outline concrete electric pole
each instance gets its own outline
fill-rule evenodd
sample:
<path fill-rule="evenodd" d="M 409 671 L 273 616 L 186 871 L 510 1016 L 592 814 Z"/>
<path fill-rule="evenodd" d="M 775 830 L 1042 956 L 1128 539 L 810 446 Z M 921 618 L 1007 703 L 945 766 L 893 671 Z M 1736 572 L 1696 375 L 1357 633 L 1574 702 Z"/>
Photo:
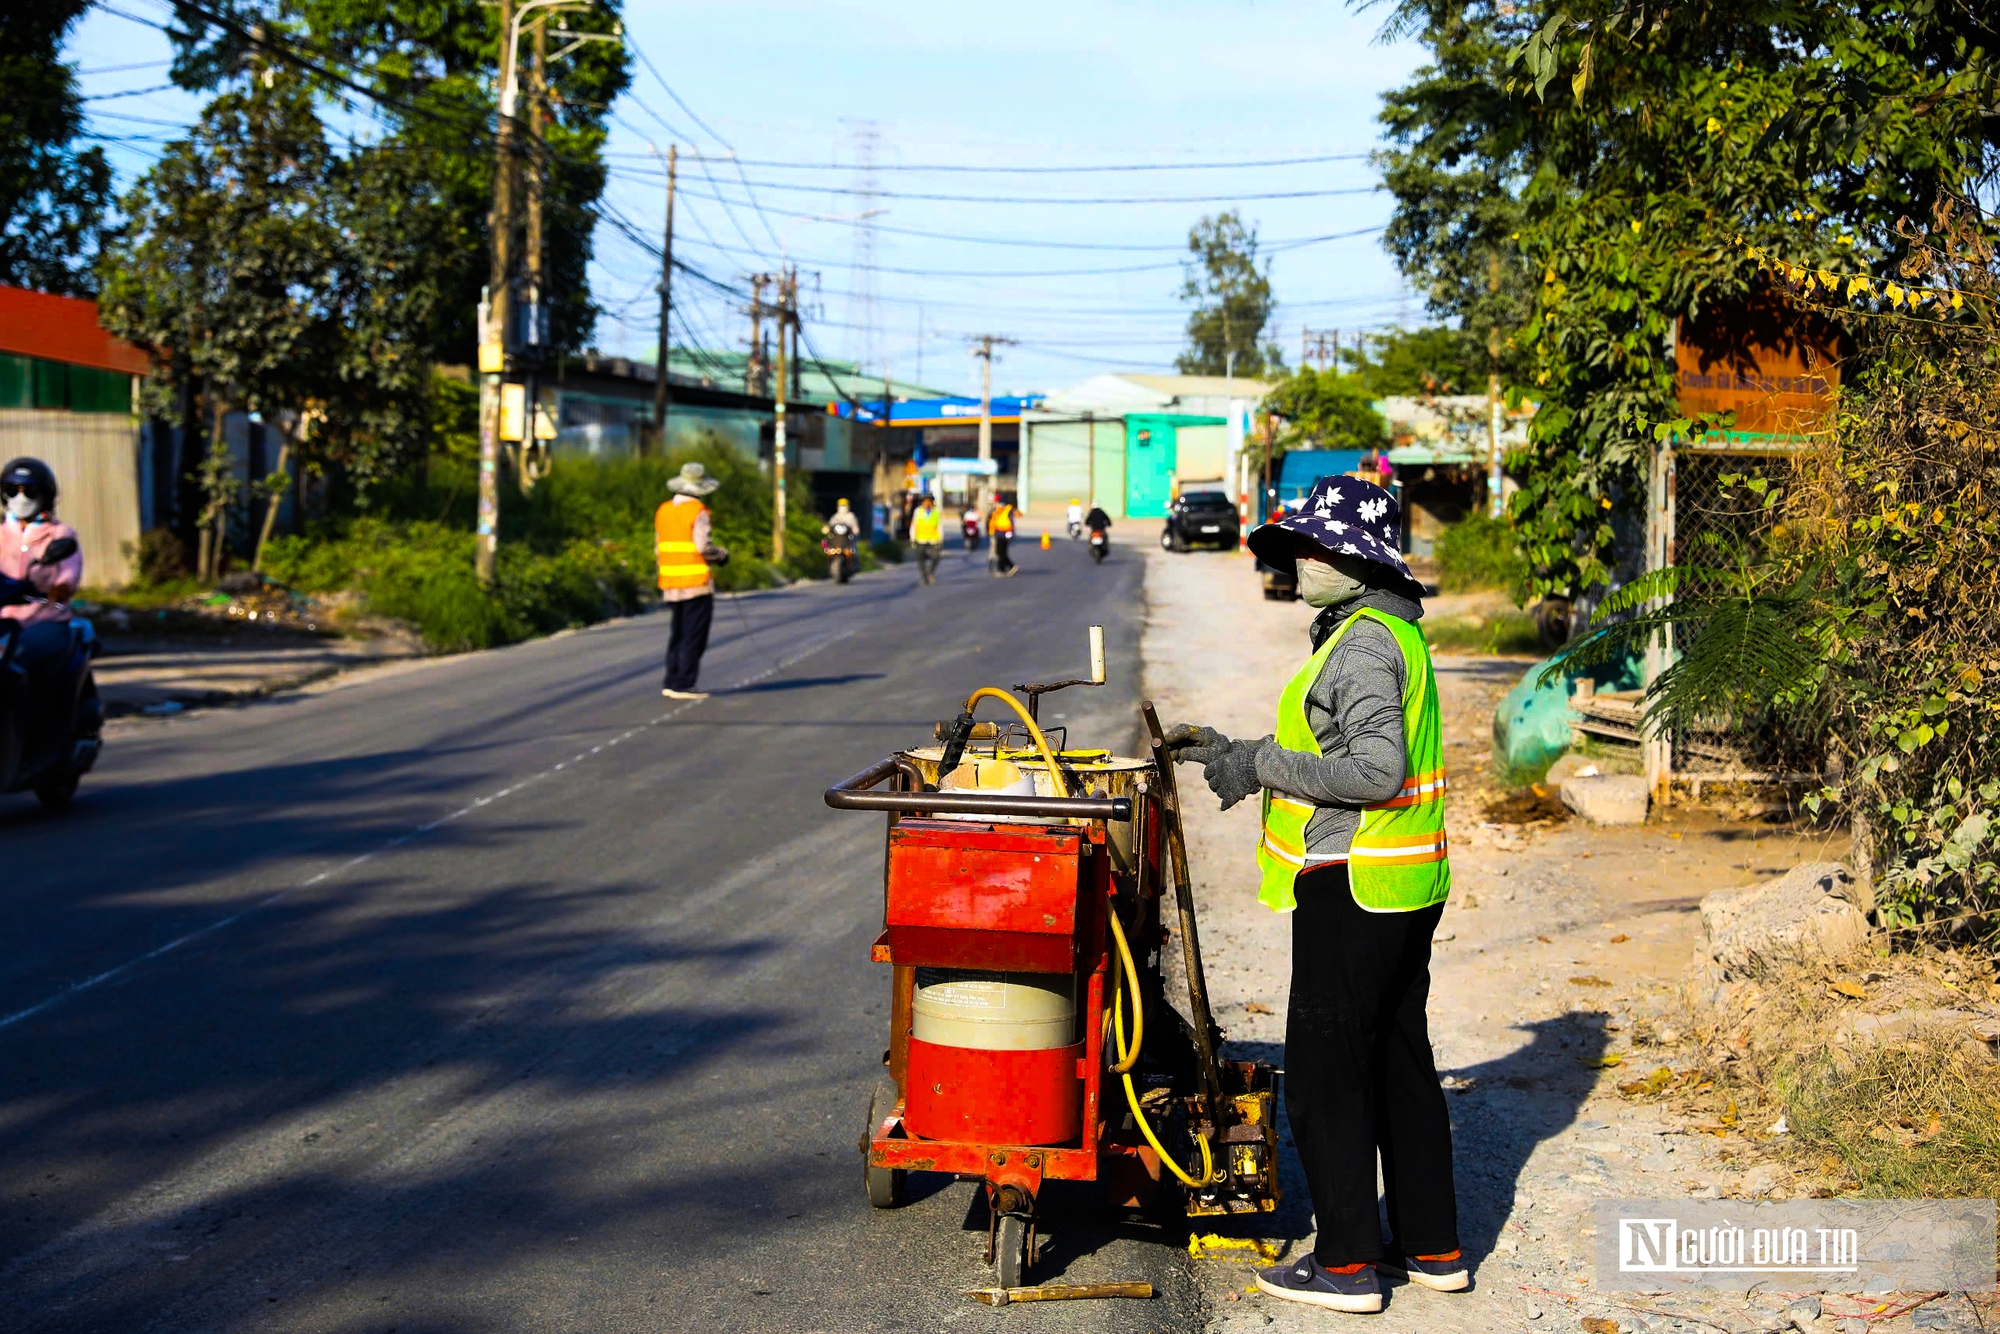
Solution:
<path fill-rule="evenodd" d="M 1487 350 L 1489 354 L 1489 471 L 1488 482 L 1490 519 L 1499 520 L 1503 514 L 1502 396 L 1498 366 L 1501 350 L 1500 336 L 1497 324 L 1491 324 L 1487 336 Z M 1489 256 L 1488 273 L 1489 290 L 1496 298 L 1501 286 L 1501 271 L 1499 258 L 1496 254 Z"/>
<path fill-rule="evenodd" d="M 500 112 L 497 121 L 492 213 L 489 222 L 491 244 L 489 278 L 480 318 L 478 359 L 481 379 L 479 463 L 475 568 L 478 581 L 489 588 L 494 581 L 497 554 L 498 472 L 501 450 L 500 433 L 501 389 L 507 367 L 506 352 L 512 260 L 514 144 L 511 89 L 514 0 L 499 0 L 499 22 L 503 47 L 498 64 Z"/>
<path fill-rule="evenodd" d="M 974 336 L 971 341 L 974 353 L 982 362 L 982 387 L 978 442 L 978 458 L 983 462 L 991 462 L 992 453 L 991 373 L 994 347 L 1018 345 L 1013 339 L 988 334 Z M 987 481 L 983 472 L 979 484 L 982 504 L 988 497 L 986 493 L 992 489 L 992 483 Z"/>
<path fill-rule="evenodd" d="M 787 379 L 786 337 L 788 328 L 794 327 L 795 274 L 788 268 L 777 275 L 777 304 L 775 312 L 777 325 L 777 359 L 774 401 L 774 456 L 773 460 L 774 524 L 772 543 L 773 563 L 782 563 L 785 557 L 787 422 L 786 416 Z"/>
<path fill-rule="evenodd" d="M 516 480 L 523 497 L 530 493 L 544 470 L 537 433 L 538 370 L 545 350 L 544 209 L 548 162 L 546 135 L 546 15 L 537 15 L 533 21 L 533 40 L 529 65 L 523 262 L 525 273 L 525 304 L 519 338 L 524 375 L 521 433 L 515 456 Z"/>
<path fill-rule="evenodd" d="M 667 451 L 667 419 L 670 403 L 668 372 L 674 227 L 674 213 L 677 167 L 677 144 L 670 144 L 666 158 L 667 186 L 662 268 L 656 380 L 654 399 L 654 419 L 659 451 L 663 454 Z"/>

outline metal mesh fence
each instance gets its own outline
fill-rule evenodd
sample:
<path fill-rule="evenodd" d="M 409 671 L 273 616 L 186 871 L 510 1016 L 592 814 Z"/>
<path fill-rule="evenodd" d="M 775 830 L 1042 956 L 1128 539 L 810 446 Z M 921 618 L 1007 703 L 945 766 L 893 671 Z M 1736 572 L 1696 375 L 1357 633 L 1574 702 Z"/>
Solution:
<path fill-rule="evenodd" d="M 1674 453 L 1667 497 L 1671 533 L 1665 557 L 1684 570 L 1729 570 L 1758 563 L 1777 513 L 1764 500 L 1782 485 L 1789 463 L 1785 453 L 1742 453 L 1682 448 Z M 1742 741 L 1724 732 L 1687 732 L 1674 735 L 1672 765 L 1676 773 L 1693 775 L 1743 772 L 1762 768 L 1761 757 L 1747 752 Z M 1721 585 L 1721 578 L 1684 574 L 1683 590 L 1695 593 L 1714 591 Z M 1700 628 L 1682 627 L 1676 631 L 1677 647 L 1684 651 Z M 1748 485 L 1757 479 L 1770 482 L 1762 493 Z"/>

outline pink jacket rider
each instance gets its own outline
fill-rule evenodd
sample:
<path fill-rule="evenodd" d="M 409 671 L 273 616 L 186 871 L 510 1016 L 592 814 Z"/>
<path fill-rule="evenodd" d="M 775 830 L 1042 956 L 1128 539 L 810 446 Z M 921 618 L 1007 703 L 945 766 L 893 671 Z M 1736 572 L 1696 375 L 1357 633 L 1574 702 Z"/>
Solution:
<path fill-rule="evenodd" d="M 47 621 L 65 622 L 73 618 L 67 600 L 81 584 L 84 567 L 81 550 L 61 562 L 44 566 L 34 564 L 49 544 L 61 537 L 77 537 L 75 529 L 46 515 L 24 523 L 10 514 L 0 518 L 0 575 L 29 581 L 46 599 L 54 590 L 62 589 L 64 601 L 33 601 L 0 608 L 0 616 L 29 624 Z"/>

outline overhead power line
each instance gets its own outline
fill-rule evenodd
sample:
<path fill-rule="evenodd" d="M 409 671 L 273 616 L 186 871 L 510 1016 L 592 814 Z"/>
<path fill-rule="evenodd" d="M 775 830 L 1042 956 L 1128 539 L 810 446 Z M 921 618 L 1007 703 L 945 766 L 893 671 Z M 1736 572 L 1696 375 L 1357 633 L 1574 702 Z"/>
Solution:
<path fill-rule="evenodd" d="M 1080 174 L 1159 171 L 1252 169 L 1364 160 L 1372 156 L 1367 153 L 1343 153 L 1290 158 L 1211 162 L 1115 164 L 1018 167 L 956 164 L 878 164 L 878 170 L 889 171 L 981 174 Z M 738 160 L 743 166 L 795 170 L 850 171 L 851 164 L 766 160 L 743 158 Z"/>
<path fill-rule="evenodd" d="M 868 197 L 895 200 L 989 204 L 1062 206 L 1147 205 L 1193 203 L 1228 203 L 1373 194 L 1382 190 L 1380 185 L 1341 188 L 1199 195 L 1090 197 L 967 195 L 879 190 Z M 867 193 L 855 187 L 760 181 L 744 179 L 746 190 L 752 186 L 775 190 L 818 194 L 859 195 Z M 627 167 L 621 174 L 632 176 L 655 175 Z"/>

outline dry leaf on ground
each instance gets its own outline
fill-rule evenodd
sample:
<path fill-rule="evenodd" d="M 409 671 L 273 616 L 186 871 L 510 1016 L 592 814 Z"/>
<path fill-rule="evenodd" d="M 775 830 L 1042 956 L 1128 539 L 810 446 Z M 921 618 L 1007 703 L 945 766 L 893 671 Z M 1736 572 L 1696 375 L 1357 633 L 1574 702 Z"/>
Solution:
<path fill-rule="evenodd" d="M 1842 995 L 1856 999 L 1864 999 L 1868 996 L 1865 987 L 1861 984 L 1852 980 L 1843 978 L 1834 981 L 1829 984 L 1832 990 Z"/>
<path fill-rule="evenodd" d="M 1631 938 L 1628 933 L 1620 933 L 1611 937 L 1609 943 L 1616 944 L 1627 943 Z"/>
<path fill-rule="evenodd" d="M 1270 1015 L 1276 1013 L 1272 1008 L 1260 1002 L 1251 1001 L 1247 1003 L 1245 1007 L 1247 1014 Z"/>
<path fill-rule="evenodd" d="M 1618 1322 L 1612 1319 L 1600 1317 L 1583 1317 L 1580 1322 L 1581 1328 L 1588 1334 L 1619 1334 L 1620 1328 Z"/>
<path fill-rule="evenodd" d="M 1569 980 L 1572 985 L 1589 987 L 1610 988 L 1614 983 L 1595 975 L 1572 976 Z"/>
<path fill-rule="evenodd" d="M 1608 1053 L 1598 1057 L 1579 1057 L 1580 1063 L 1589 1068 L 1613 1068 L 1622 1065 L 1622 1054 L 1614 1053 Z"/>

